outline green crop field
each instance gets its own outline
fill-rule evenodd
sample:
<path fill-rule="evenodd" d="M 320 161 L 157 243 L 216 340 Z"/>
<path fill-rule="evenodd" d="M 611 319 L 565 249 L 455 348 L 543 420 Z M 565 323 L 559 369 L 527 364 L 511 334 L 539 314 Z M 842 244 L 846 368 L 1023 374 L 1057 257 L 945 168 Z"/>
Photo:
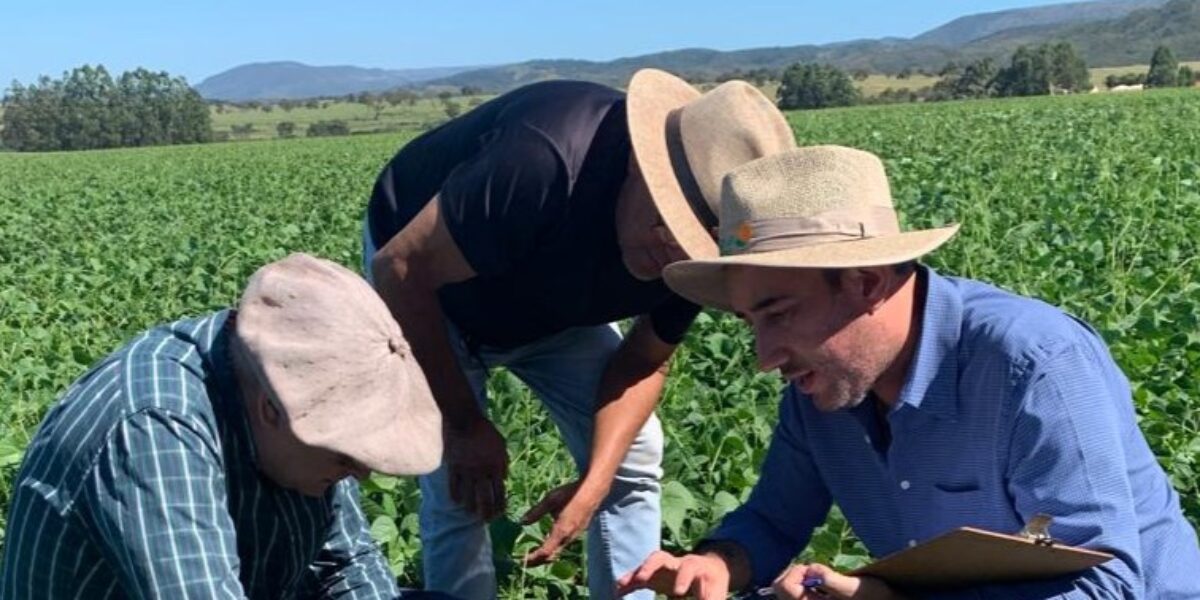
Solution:
<path fill-rule="evenodd" d="M 1198 90 L 1165 90 L 1132 95 L 1099 95 L 843 109 L 789 114 L 801 144 L 838 143 L 874 151 L 886 159 L 896 200 L 908 227 L 963 222 L 961 235 L 929 259 L 936 269 L 986 280 L 1054 303 L 1088 320 L 1101 331 L 1132 383 L 1142 427 L 1181 495 L 1192 524 L 1200 523 L 1200 332 L 1196 308 L 1200 287 L 1200 98 Z M 410 134 L 379 135 L 60 154 L 0 154 L 0 505 L 7 513 L 8 489 L 36 424 L 59 392 L 93 362 L 145 327 L 231 305 L 253 269 L 293 251 L 309 251 L 355 267 L 360 263 L 360 219 L 375 174 Z M 748 493 L 769 439 L 781 381 L 773 374 L 756 374 L 748 332 L 735 319 L 714 313 L 702 315 L 676 361 L 660 412 L 667 434 L 664 535 L 668 549 L 685 549 Z M 536 544 L 549 526 L 520 527 L 513 522 L 541 493 L 573 476 L 569 460 L 544 412 L 508 374 L 493 377 L 494 415 L 510 441 L 510 516 L 492 526 L 508 598 L 584 597 L 578 545 L 556 565 L 527 571 L 509 560 Z M 378 476 L 365 484 L 365 500 L 375 533 L 400 578 L 411 583 L 419 576 L 414 484 Z M 849 568 L 865 561 L 865 553 L 836 513 L 811 543 L 807 556 Z"/>
<path fill-rule="evenodd" d="M 317 121 L 340 120 L 345 121 L 353 133 L 421 131 L 448 118 L 442 100 L 433 98 L 419 98 L 413 104 L 385 105 L 379 113 L 365 104 L 336 101 L 321 101 L 321 107 L 307 108 L 303 106 L 285 110 L 278 105 L 269 105 L 269 111 L 258 108 L 241 108 L 230 105 L 214 106 L 211 110 L 213 132 L 219 134 L 231 134 L 231 139 L 272 139 L 278 137 L 276 126 L 281 122 L 291 122 L 295 124 L 295 136 L 304 137 L 308 126 Z M 492 96 L 456 96 L 450 100 L 465 111 Z M 246 134 L 232 134 L 233 127 L 251 125 L 254 129 Z"/>

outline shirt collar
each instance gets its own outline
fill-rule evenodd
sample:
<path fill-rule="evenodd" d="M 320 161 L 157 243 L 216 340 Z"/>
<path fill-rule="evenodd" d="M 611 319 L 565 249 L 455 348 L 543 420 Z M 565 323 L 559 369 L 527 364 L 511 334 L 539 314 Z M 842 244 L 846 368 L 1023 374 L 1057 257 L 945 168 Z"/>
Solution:
<path fill-rule="evenodd" d="M 963 308 L 961 295 L 953 283 L 927 266 L 918 266 L 918 277 L 924 281 L 924 306 L 921 312 L 917 346 L 896 406 L 907 405 L 926 413 L 953 418 L 957 415 L 958 347 L 961 333 Z"/>
<path fill-rule="evenodd" d="M 213 398 L 214 410 L 227 433 L 236 439 L 238 448 L 243 449 L 245 461 L 257 470 L 257 455 L 255 442 L 245 410 L 245 402 L 234 370 L 232 353 L 230 347 L 236 313 L 231 310 L 225 310 L 214 316 L 214 326 L 219 328 L 218 334 L 214 337 L 211 347 L 205 349 L 212 371 L 213 383 L 217 391 L 217 397 Z"/>

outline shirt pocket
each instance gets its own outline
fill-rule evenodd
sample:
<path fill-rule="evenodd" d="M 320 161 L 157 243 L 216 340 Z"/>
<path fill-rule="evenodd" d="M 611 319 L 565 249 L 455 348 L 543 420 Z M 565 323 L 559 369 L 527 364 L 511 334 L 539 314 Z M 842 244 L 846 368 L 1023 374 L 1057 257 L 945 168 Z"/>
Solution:
<path fill-rule="evenodd" d="M 987 527 L 989 519 L 987 515 L 988 508 L 987 495 L 977 481 L 950 481 L 934 483 L 930 498 L 936 521 L 942 526 L 944 532 L 962 526 Z"/>

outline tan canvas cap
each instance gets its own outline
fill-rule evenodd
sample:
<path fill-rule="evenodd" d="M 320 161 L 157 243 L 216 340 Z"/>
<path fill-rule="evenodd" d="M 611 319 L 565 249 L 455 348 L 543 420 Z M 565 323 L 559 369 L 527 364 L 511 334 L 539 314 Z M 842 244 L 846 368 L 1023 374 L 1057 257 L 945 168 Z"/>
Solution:
<path fill-rule="evenodd" d="M 670 289 L 698 304 L 731 310 L 725 275 L 728 266 L 737 265 L 788 268 L 842 268 L 898 264 L 920 257 L 948 241 L 958 231 L 958 224 L 929 230 L 901 231 L 882 162 L 874 154 L 842 146 L 817 146 L 800 148 L 751 162 L 733 170 L 724 178 L 720 210 L 720 258 L 682 261 L 667 266 L 663 274 Z"/>
<path fill-rule="evenodd" d="M 634 74 L 628 87 L 627 116 L 633 151 L 656 207 L 669 231 L 689 258 L 711 258 L 719 254 L 710 232 L 716 226 L 721 178 L 732 168 L 755 159 L 795 147 L 794 135 L 782 114 L 758 89 L 744 81 L 728 81 L 703 94 L 678 77 L 657 69 L 642 69 Z"/>
<path fill-rule="evenodd" d="M 305 444 L 343 453 L 375 471 L 395 475 L 428 474 L 440 464 L 442 452 L 441 416 L 425 379 L 399 327 L 380 297 L 361 277 L 340 265 L 304 254 L 295 254 L 261 268 L 252 276 L 239 305 L 235 327 L 260 380 L 279 403 L 295 436 Z"/>

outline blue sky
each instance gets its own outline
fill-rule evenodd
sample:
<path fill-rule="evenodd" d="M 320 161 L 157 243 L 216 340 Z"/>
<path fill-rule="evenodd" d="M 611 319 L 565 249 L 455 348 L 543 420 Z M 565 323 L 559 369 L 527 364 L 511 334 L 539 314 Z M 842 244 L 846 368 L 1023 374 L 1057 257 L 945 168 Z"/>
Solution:
<path fill-rule="evenodd" d="M 41 74 L 56 76 L 77 65 L 103 63 L 113 73 L 140 66 L 184 76 L 192 83 L 242 63 L 290 59 L 310 64 L 397 68 L 494 64 L 541 58 L 571 58 L 602 60 L 685 47 L 728 49 L 820 43 L 889 36 L 910 37 L 961 15 L 1057 2 L 1053 0 L 838 0 L 821 2 L 750 0 L 577 0 L 436 0 L 393 2 L 326 2 L 263 0 L 241 3 L 223 0 L 201 3 L 131 0 L 88 1 L 18 0 L 0 10 L 0 89 L 15 79 L 28 83 Z"/>

